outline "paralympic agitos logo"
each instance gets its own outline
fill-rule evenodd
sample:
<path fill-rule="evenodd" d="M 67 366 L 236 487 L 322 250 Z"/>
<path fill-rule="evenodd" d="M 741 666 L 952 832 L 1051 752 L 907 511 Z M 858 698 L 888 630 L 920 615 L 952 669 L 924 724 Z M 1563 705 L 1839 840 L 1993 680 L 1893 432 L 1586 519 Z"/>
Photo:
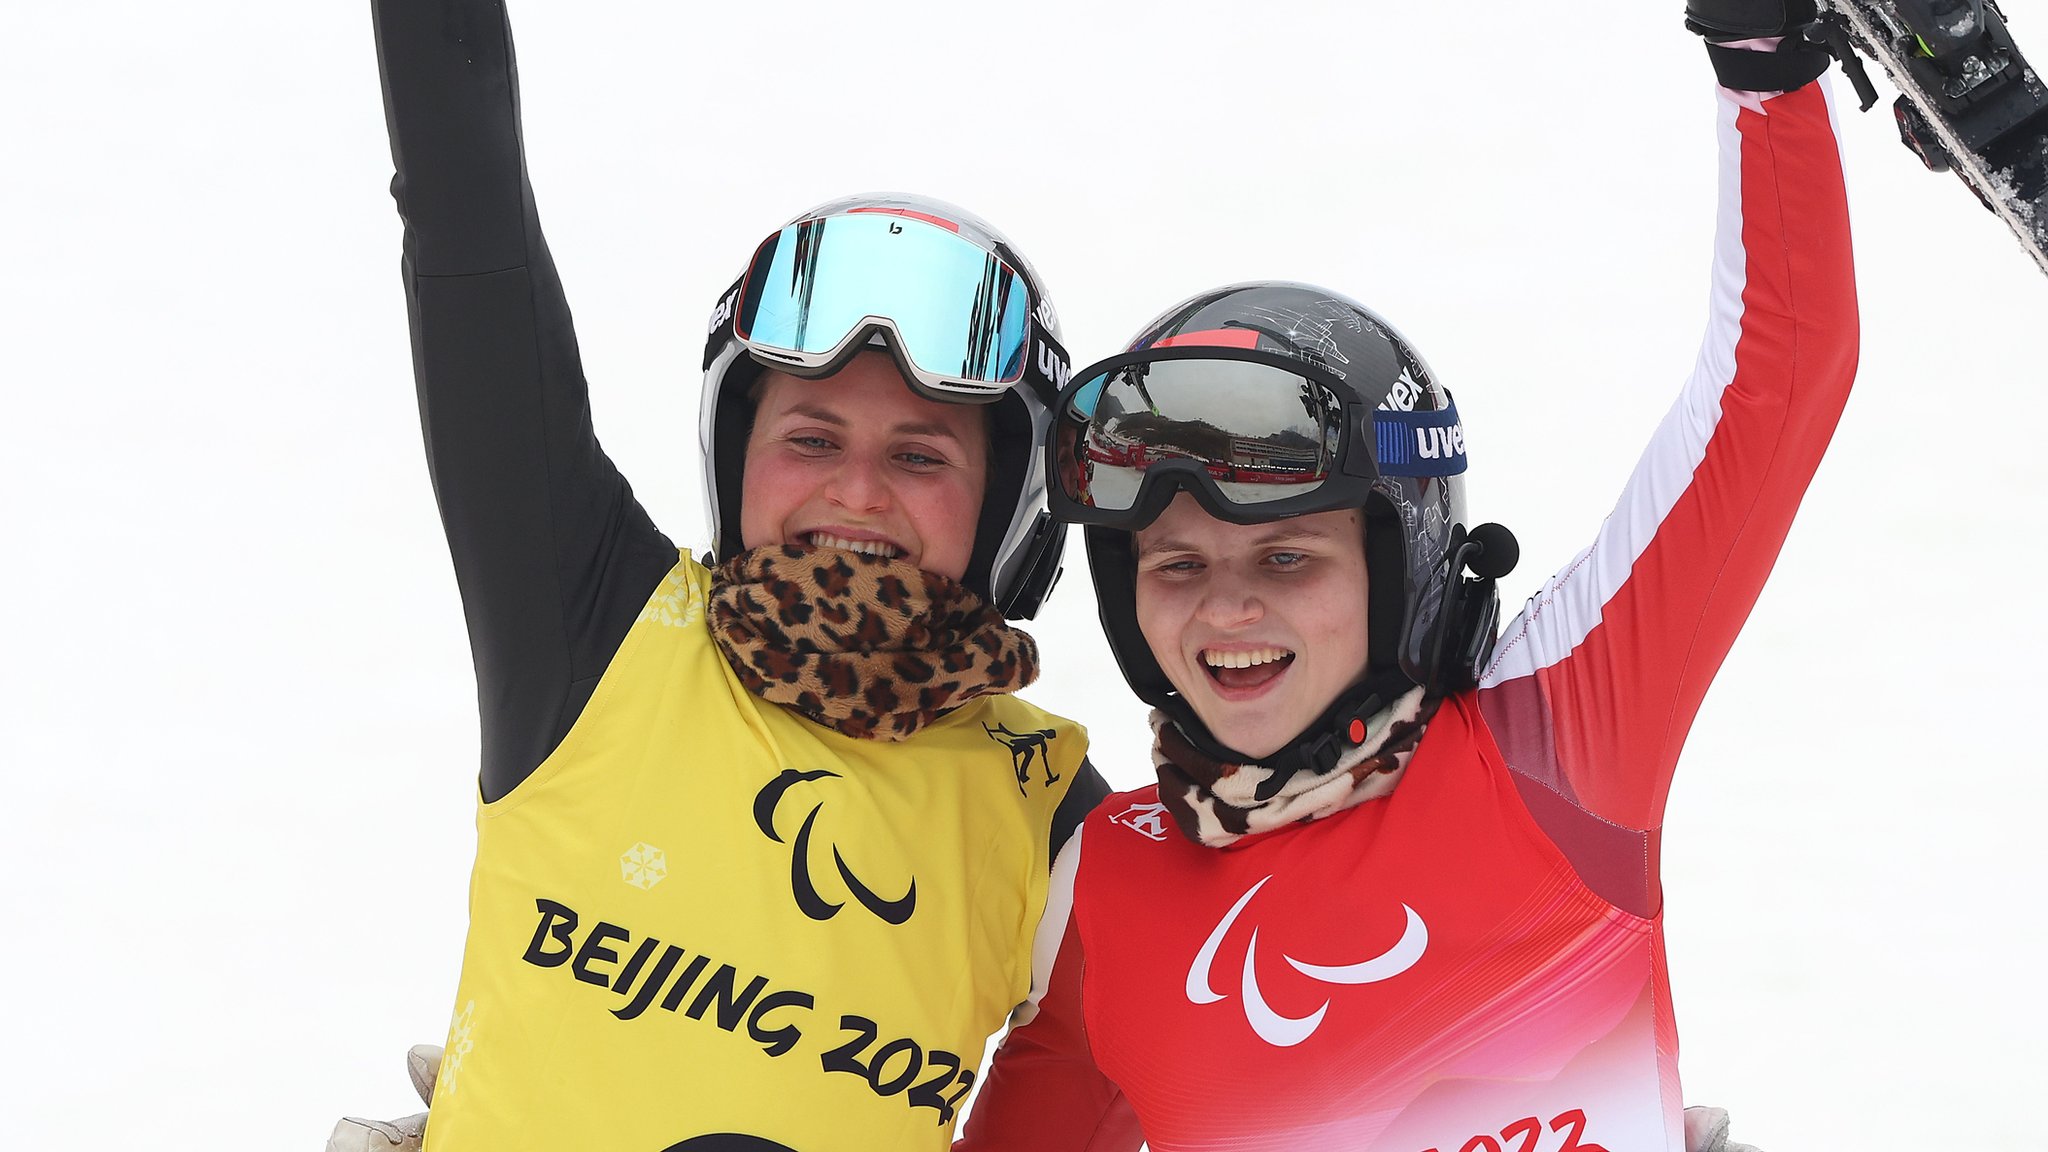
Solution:
<path fill-rule="evenodd" d="M 1281 958 L 1299 974 L 1321 985 L 1356 986 L 1385 981 L 1406 972 L 1422 958 L 1430 939 L 1426 923 L 1412 907 L 1402 904 L 1406 924 L 1399 939 L 1382 953 L 1362 960 L 1335 965 L 1309 964 L 1283 953 Z M 1305 1041 L 1316 1031 L 1332 1003 L 1328 1000 L 1307 1016 L 1289 1018 L 1269 1005 L 1258 978 L 1258 931 L 1255 927 L 1246 946 L 1239 988 L 1247 1021 L 1260 1039 L 1275 1047 L 1290 1047 Z M 1222 1002 L 1230 996 L 1213 988 L 1211 972 L 1225 938 L 1255 895 L 1273 878 L 1269 875 L 1251 886 L 1228 910 L 1201 946 L 1188 971 L 1184 990 L 1189 1003 L 1200 1006 Z"/>
<path fill-rule="evenodd" d="M 812 803 L 791 844 L 791 881 L 793 896 L 800 910 L 815 921 L 831 920 L 844 906 L 843 902 L 832 902 L 822 897 L 812 871 L 812 842 L 815 825 L 824 805 L 822 801 Z M 832 860 L 841 881 L 856 902 L 889 925 L 902 925 L 910 919 L 916 906 L 916 881 L 913 875 L 902 896 L 891 899 L 879 895 L 851 869 L 836 844 L 831 847 Z M 758 792 L 753 803 L 754 820 L 762 833 L 777 844 L 786 842 L 776 828 L 775 816 L 786 794 L 796 784 L 841 776 L 828 770 L 801 771 L 787 768 Z"/>

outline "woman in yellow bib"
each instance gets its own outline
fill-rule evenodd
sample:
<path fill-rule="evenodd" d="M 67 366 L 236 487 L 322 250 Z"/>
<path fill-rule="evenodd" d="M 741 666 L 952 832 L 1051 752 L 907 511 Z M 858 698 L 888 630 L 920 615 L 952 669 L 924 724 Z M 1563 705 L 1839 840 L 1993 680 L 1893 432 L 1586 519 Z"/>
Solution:
<path fill-rule="evenodd" d="M 1053 313 L 1027 263 L 991 227 L 953 207 L 909 196 L 848 199 L 812 209 L 765 239 L 713 311 L 705 359 L 702 436 L 714 542 L 702 562 L 680 553 L 654 526 L 596 441 L 571 322 L 524 171 L 515 70 L 503 6 L 482 0 L 372 0 L 404 238 L 404 274 L 428 458 L 460 585 L 477 671 L 484 742 L 469 934 L 424 1144 L 435 1152 L 575 1148 L 691 1151 L 945 1148 L 986 1038 L 1029 993 L 1029 948 L 1058 842 L 1104 793 L 1077 727 L 1014 698 L 1037 672 L 1034 643 L 1005 620 L 1032 616 L 1056 573 L 1063 531 L 1043 515 L 1046 408 L 1067 368 Z M 344 1120 L 331 1148 L 402 1147 L 418 1128 Z"/>

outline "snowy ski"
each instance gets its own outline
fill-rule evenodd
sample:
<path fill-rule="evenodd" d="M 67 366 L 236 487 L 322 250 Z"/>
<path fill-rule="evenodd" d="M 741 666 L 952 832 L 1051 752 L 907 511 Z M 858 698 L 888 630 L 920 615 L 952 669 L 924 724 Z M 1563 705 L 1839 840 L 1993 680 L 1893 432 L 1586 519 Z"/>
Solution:
<path fill-rule="evenodd" d="M 1849 47 L 1877 59 L 1902 93 L 1894 108 L 1902 139 L 1933 172 L 1954 170 L 1986 206 L 2008 224 L 2044 272 L 2048 272 L 2048 89 L 2014 44 L 1996 0 L 1822 0 L 1823 16 L 1811 35 L 1827 44 L 1841 60 L 1866 112 L 1879 97 Z"/>

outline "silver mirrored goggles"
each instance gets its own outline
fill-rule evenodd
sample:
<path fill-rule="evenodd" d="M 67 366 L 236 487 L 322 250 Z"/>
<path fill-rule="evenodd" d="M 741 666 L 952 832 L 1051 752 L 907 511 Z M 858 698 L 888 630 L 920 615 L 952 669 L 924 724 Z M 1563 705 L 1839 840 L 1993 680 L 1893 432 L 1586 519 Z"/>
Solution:
<path fill-rule="evenodd" d="M 931 398 L 951 402 L 988 402 L 999 398 L 1029 370 L 1034 323 L 1028 283 L 1010 263 L 934 218 L 885 209 L 856 209 L 843 214 L 797 222 L 772 235 L 758 247 L 734 304 L 733 334 L 758 361 L 803 377 L 832 372 L 882 331 L 908 381 Z"/>
<path fill-rule="evenodd" d="M 1380 475 L 1449 476 L 1465 471 L 1463 436 L 1454 405 L 1441 411 L 1407 412 L 1374 409 L 1337 377 L 1293 358 L 1269 352 L 1205 346 L 1154 349 L 1113 358 L 1085 370 L 1060 396 L 1048 451 L 1051 511 L 1068 522 L 1134 531 L 1151 523 L 1181 489 L 1193 495 L 1211 515 L 1231 523 L 1250 524 L 1362 504 Z"/>

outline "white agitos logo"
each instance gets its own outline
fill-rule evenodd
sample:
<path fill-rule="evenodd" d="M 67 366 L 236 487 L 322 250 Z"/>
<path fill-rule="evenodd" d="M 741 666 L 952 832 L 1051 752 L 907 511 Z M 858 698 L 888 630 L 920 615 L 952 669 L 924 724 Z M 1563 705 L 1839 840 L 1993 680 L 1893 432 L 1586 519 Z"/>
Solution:
<path fill-rule="evenodd" d="M 1407 920 L 1401 939 L 1378 957 L 1347 965 L 1327 966 L 1305 963 L 1283 953 L 1283 959 L 1297 971 L 1323 984 L 1360 985 L 1383 981 L 1410 969 L 1425 952 L 1428 936 L 1426 925 L 1415 910 L 1402 904 Z M 1256 979 L 1258 931 L 1255 927 L 1246 952 L 1240 985 L 1247 1020 L 1259 1038 L 1276 1047 L 1292 1047 L 1314 1034 L 1329 1006 L 1329 1000 L 1307 1016 L 1296 1018 L 1279 1014 L 1267 1004 Z M 1185 993 L 1192 1004 L 1204 1005 L 1227 1000 L 1227 995 L 1213 990 L 1209 973 L 1223 939 L 1251 899 L 1272 877 L 1268 876 L 1255 884 L 1236 901 L 1205 941 L 1189 969 Z"/>

